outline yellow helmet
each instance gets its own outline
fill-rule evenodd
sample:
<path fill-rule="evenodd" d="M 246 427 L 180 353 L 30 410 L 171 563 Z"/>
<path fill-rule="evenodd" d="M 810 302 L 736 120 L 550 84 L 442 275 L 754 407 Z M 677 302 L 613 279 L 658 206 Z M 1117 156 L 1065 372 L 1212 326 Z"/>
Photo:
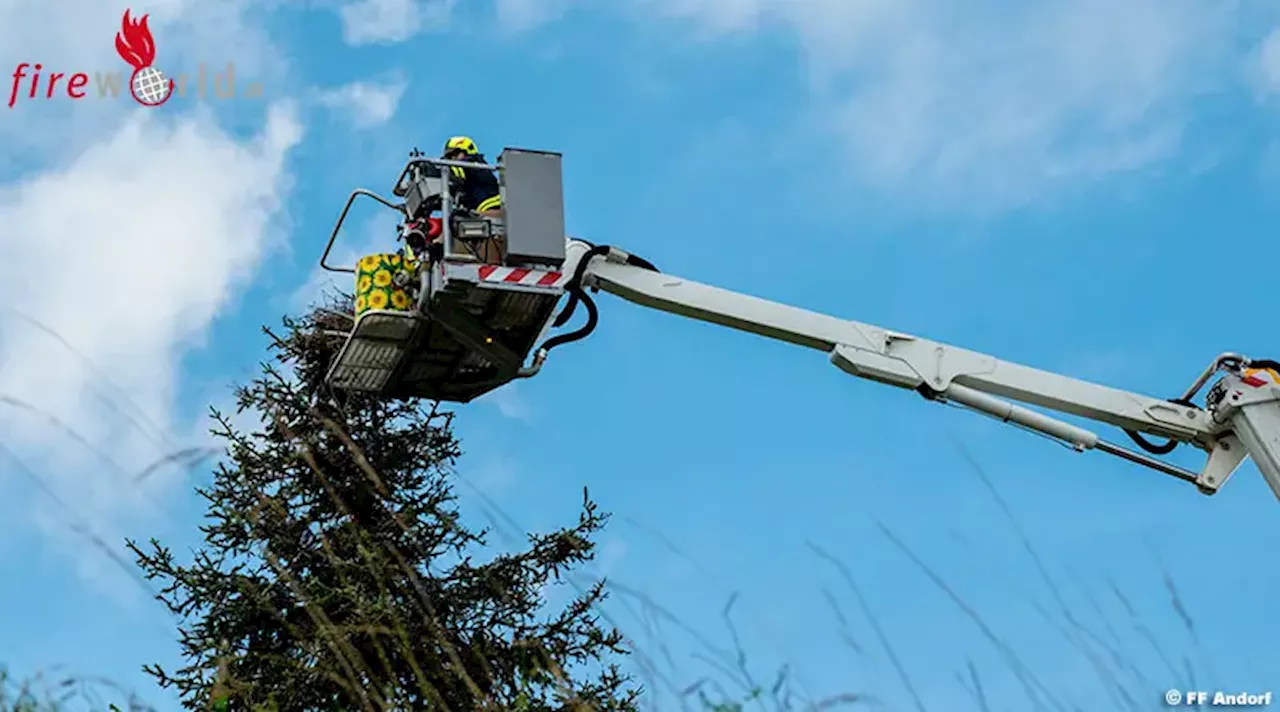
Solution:
<path fill-rule="evenodd" d="M 444 151 L 446 154 L 454 150 L 459 150 L 469 155 L 475 155 L 479 153 L 478 148 L 474 141 L 470 138 L 465 136 L 454 136 L 446 142 Z"/>

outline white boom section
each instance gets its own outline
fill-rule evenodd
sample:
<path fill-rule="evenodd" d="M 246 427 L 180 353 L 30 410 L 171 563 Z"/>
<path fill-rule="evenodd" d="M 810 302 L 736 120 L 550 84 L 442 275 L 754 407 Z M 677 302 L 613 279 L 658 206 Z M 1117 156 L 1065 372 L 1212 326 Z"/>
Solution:
<path fill-rule="evenodd" d="M 1280 443 L 1263 443 L 1277 434 L 1264 434 L 1234 417 L 1216 417 L 1214 412 L 1112 388 L 1005 361 L 986 355 L 884 328 L 822 314 L 694 282 L 627 264 L 627 253 L 613 248 L 607 255 L 595 255 L 583 273 L 583 286 L 602 290 L 644 306 L 827 352 L 835 366 L 852 375 L 921 392 L 931 397 L 963 405 L 1064 441 L 1079 450 L 1098 449 L 1194 483 L 1207 493 L 1217 491 L 1252 451 L 1271 488 L 1280 498 Z M 1008 401 L 1003 398 L 1186 443 L 1210 453 L 1204 470 L 1196 473 L 1104 441 L 1093 432 Z M 1273 420 L 1280 411 L 1280 385 L 1273 385 L 1257 396 L 1270 404 L 1265 416 Z M 571 239 L 564 271 L 572 272 L 590 245 Z M 1260 424 L 1264 412 L 1259 409 L 1253 420 Z M 1248 429 L 1237 437 L 1232 427 Z"/>
<path fill-rule="evenodd" d="M 1223 428 L 1207 412 L 1000 360 L 993 357 L 871 325 L 830 316 L 742 294 L 596 257 L 585 271 L 584 283 L 641 305 L 827 352 L 834 364 L 849 374 L 913 390 L 923 385 L 967 406 L 964 395 L 977 391 L 1022 402 L 1184 442 L 1208 445 Z M 569 260 L 575 263 L 587 247 L 574 241 Z M 1081 429 L 1079 446 L 1092 447 L 1096 440 Z"/>

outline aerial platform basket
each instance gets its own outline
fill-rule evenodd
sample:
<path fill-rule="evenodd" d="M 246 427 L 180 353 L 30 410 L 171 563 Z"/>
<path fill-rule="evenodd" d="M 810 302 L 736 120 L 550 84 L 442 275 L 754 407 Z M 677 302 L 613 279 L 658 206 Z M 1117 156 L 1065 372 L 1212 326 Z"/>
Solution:
<path fill-rule="evenodd" d="M 495 166 L 428 158 L 415 153 L 403 170 L 393 193 L 405 201 L 398 204 L 364 189 L 353 191 L 339 217 L 320 262 L 328 271 L 352 273 L 357 281 L 354 323 L 326 378 L 332 387 L 396 398 L 418 397 L 465 403 L 527 373 L 524 362 L 551 321 L 570 277 L 560 271 L 565 261 L 566 246 L 560 154 L 506 148 Z M 418 255 L 407 246 L 402 254 L 369 255 L 350 268 L 329 266 L 327 258 L 355 199 L 364 196 L 402 214 L 406 227 L 423 222 L 436 211 L 445 216 L 454 214 L 448 176 L 453 167 L 478 168 L 497 171 L 501 188 L 501 215 L 465 215 L 441 220 L 440 242 Z"/>

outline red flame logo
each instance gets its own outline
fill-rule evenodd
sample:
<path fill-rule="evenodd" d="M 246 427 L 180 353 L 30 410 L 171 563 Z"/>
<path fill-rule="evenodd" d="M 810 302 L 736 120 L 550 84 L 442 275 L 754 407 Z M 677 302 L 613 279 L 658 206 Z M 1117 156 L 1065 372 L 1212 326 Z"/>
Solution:
<path fill-rule="evenodd" d="M 155 57 L 155 44 L 147 23 L 149 15 L 143 15 L 140 19 L 134 20 L 130 18 L 130 11 L 126 10 L 123 17 L 122 26 L 122 32 L 116 33 L 115 42 L 117 51 L 123 59 L 137 70 L 150 66 L 153 62 Z"/>
<path fill-rule="evenodd" d="M 164 103 L 172 96 L 175 84 L 172 79 L 166 79 L 162 72 L 152 66 L 156 52 L 155 43 L 147 23 L 148 14 L 136 19 L 131 18 L 130 10 L 126 10 L 123 16 L 121 32 L 115 35 L 115 46 L 120 57 L 135 69 L 130 79 L 130 90 L 134 99 L 144 106 L 154 107 Z"/>

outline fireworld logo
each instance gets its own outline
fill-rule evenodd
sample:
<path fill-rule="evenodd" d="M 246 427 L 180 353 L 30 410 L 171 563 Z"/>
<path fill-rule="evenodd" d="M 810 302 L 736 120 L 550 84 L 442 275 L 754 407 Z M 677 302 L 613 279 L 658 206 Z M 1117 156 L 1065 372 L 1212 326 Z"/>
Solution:
<path fill-rule="evenodd" d="M 205 98 L 207 82 L 213 84 L 216 99 L 235 98 L 235 70 L 233 64 L 227 62 L 225 71 L 214 74 L 212 82 L 208 82 L 208 73 L 204 64 L 199 64 L 197 75 L 178 74 L 176 79 L 168 78 L 155 64 L 157 53 L 156 43 L 147 23 L 148 14 L 134 20 L 130 10 L 125 10 L 120 31 L 115 34 L 115 51 L 132 69 L 127 84 L 130 96 L 139 104 L 146 107 L 160 106 L 174 96 L 184 97 L 193 92 L 200 98 Z M 43 64 L 23 62 L 17 65 L 13 73 L 13 80 L 8 107 L 13 108 L 20 98 L 49 100 L 63 96 L 76 100 L 84 99 L 89 93 L 86 88 L 91 85 L 99 98 L 118 98 L 122 82 L 122 72 L 94 72 L 92 82 L 88 73 L 44 72 Z M 259 98 L 262 94 L 261 83 L 248 84 L 244 93 L 245 98 Z"/>
<path fill-rule="evenodd" d="M 153 66 L 156 53 L 155 43 L 147 24 L 147 14 L 137 21 L 130 20 L 130 11 L 126 10 L 123 17 L 122 31 L 115 35 L 115 44 L 118 54 L 134 69 L 129 82 L 131 95 L 139 103 L 145 106 L 159 106 L 171 97 L 176 87 L 173 79 L 166 80 L 162 72 Z"/>

